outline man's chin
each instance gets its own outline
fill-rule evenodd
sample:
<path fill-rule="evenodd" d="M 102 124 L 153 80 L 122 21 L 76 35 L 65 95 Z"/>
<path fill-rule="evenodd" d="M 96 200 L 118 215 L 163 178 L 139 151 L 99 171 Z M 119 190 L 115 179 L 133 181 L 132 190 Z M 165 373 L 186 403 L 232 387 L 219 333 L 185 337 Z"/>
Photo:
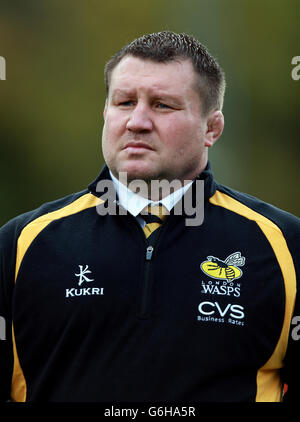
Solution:
<path fill-rule="evenodd" d="M 126 179 L 127 183 L 129 183 L 135 180 L 142 180 L 146 182 L 150 182 L 152 180 L 158 179 L 158 174 L 151 169 L 147 168 L 146 166 L 142 167 L 141 166 L 137 167 L 129 166 L 122 166 L 118 172 L 117 176 L 122 183 L 122 179 Z"/>

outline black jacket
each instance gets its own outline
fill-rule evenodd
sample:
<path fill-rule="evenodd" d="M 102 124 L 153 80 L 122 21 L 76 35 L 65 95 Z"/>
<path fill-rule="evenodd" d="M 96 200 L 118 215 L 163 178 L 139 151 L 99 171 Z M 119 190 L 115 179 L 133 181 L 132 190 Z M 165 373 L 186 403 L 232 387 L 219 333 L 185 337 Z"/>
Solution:
<path fill-rule="evenodd" d="M 146 259 L 147 244 L 141 227 L 132 215 L 99 215 L 98 208 L 106 204 L 98 198 L 102 192 L 96 192 L 97 181 L 110 178 L 106 167 L 88 189 L 42 206 L 10 221 L 0 231 L 0 395 L 2 400 L 31 401 L 197 401 L 204 402 L 217 401 L 244 402 L 281 400 L 283 383 L 288 383 L 287 399 L 296 400 L 299 376 L 300 330 L 300 310 L 296 290 L 300 277 L 299 259 L 300 219 L 254 198 L 215 183 L 209 166 L 199 177 L 205 181 L 204 221 L 200 226 L 188 227 L 185 223 L 185 215 L 170 215 L 159 231 L 152 255 Z"/>

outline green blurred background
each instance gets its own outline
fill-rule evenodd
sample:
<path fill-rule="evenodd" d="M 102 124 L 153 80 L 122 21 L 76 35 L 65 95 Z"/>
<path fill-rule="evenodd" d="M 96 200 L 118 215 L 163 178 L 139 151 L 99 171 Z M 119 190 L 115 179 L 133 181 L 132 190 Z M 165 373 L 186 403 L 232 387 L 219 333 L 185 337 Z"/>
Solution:
<path fill-rule="evenodd" d="M 300 55 L 299 32 L 300 0 L 109 0 L 0 0 L 0 55 L 6 58 L 6 81 L 0 81 L 0 225 L 16 215 L 34 208 L 43 203 L 83 189 L 96 177 L 103 163 L 101 148 L 102 113 L 105 97 L 103 78 L 103 66 L 113 53 L 133 39 L 143 34 L 167 29 L 192 34 L 205 44 L 224 69 L 227 77 L 227 90 L 224 107 L 225 129 L 221 138 L 210 152 L 210 158 L 216 179 L 220 182 L 258 197 L 290 212 L 300 216 L 299 179 L 299 127 L 300 82 L 292 79 L 292 57 Z"/>

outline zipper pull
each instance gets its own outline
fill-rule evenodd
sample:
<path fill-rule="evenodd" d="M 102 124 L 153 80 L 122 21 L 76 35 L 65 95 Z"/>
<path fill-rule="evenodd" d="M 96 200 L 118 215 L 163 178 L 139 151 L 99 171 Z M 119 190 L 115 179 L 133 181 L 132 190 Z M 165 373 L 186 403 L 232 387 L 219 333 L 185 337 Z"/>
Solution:
<path fill-rule="evenodd" d="M 154 250 L 153 246 L 148 246 L 146 250 L 146 260 L 149 261 L 152 259 L 153 250 Z"/>

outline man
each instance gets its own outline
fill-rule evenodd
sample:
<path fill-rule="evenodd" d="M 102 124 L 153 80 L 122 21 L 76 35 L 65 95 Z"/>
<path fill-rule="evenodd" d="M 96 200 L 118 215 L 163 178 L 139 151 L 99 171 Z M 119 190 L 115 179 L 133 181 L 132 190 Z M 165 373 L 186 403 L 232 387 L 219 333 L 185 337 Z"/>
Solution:
<path fill-rule="evenodd" d="M 221 68 L 202 45 L 191 36 L 166 31 L 141 37 L 120 50 L 108 63 L 105 69 L 107 96 L 104 112 L 103 153 L 107 164 L 88 189 L 48 204 L 10 221 L 1 229 L 0 314 L 5 327 L 0 344 L 0 387 L 2 400 L 29 401 L 187 401 L 210 402 L 214 401 L 245 402 L 282 400 L 283 383 L 289 384 L 286 399 L 296 400 L 297 394 L 300 310 L 298 301 L 300 224 L 296 217 L 251 197 L 217 184 L 213 178 L 206 152 L 221 135 L 224 123 L 222 111 L 225 81 Z M 197 224 L 186 224 L 199 210 L 199 199 L 204 218 Z M 153 190 L 152 183 L 166 181 Z"/>

